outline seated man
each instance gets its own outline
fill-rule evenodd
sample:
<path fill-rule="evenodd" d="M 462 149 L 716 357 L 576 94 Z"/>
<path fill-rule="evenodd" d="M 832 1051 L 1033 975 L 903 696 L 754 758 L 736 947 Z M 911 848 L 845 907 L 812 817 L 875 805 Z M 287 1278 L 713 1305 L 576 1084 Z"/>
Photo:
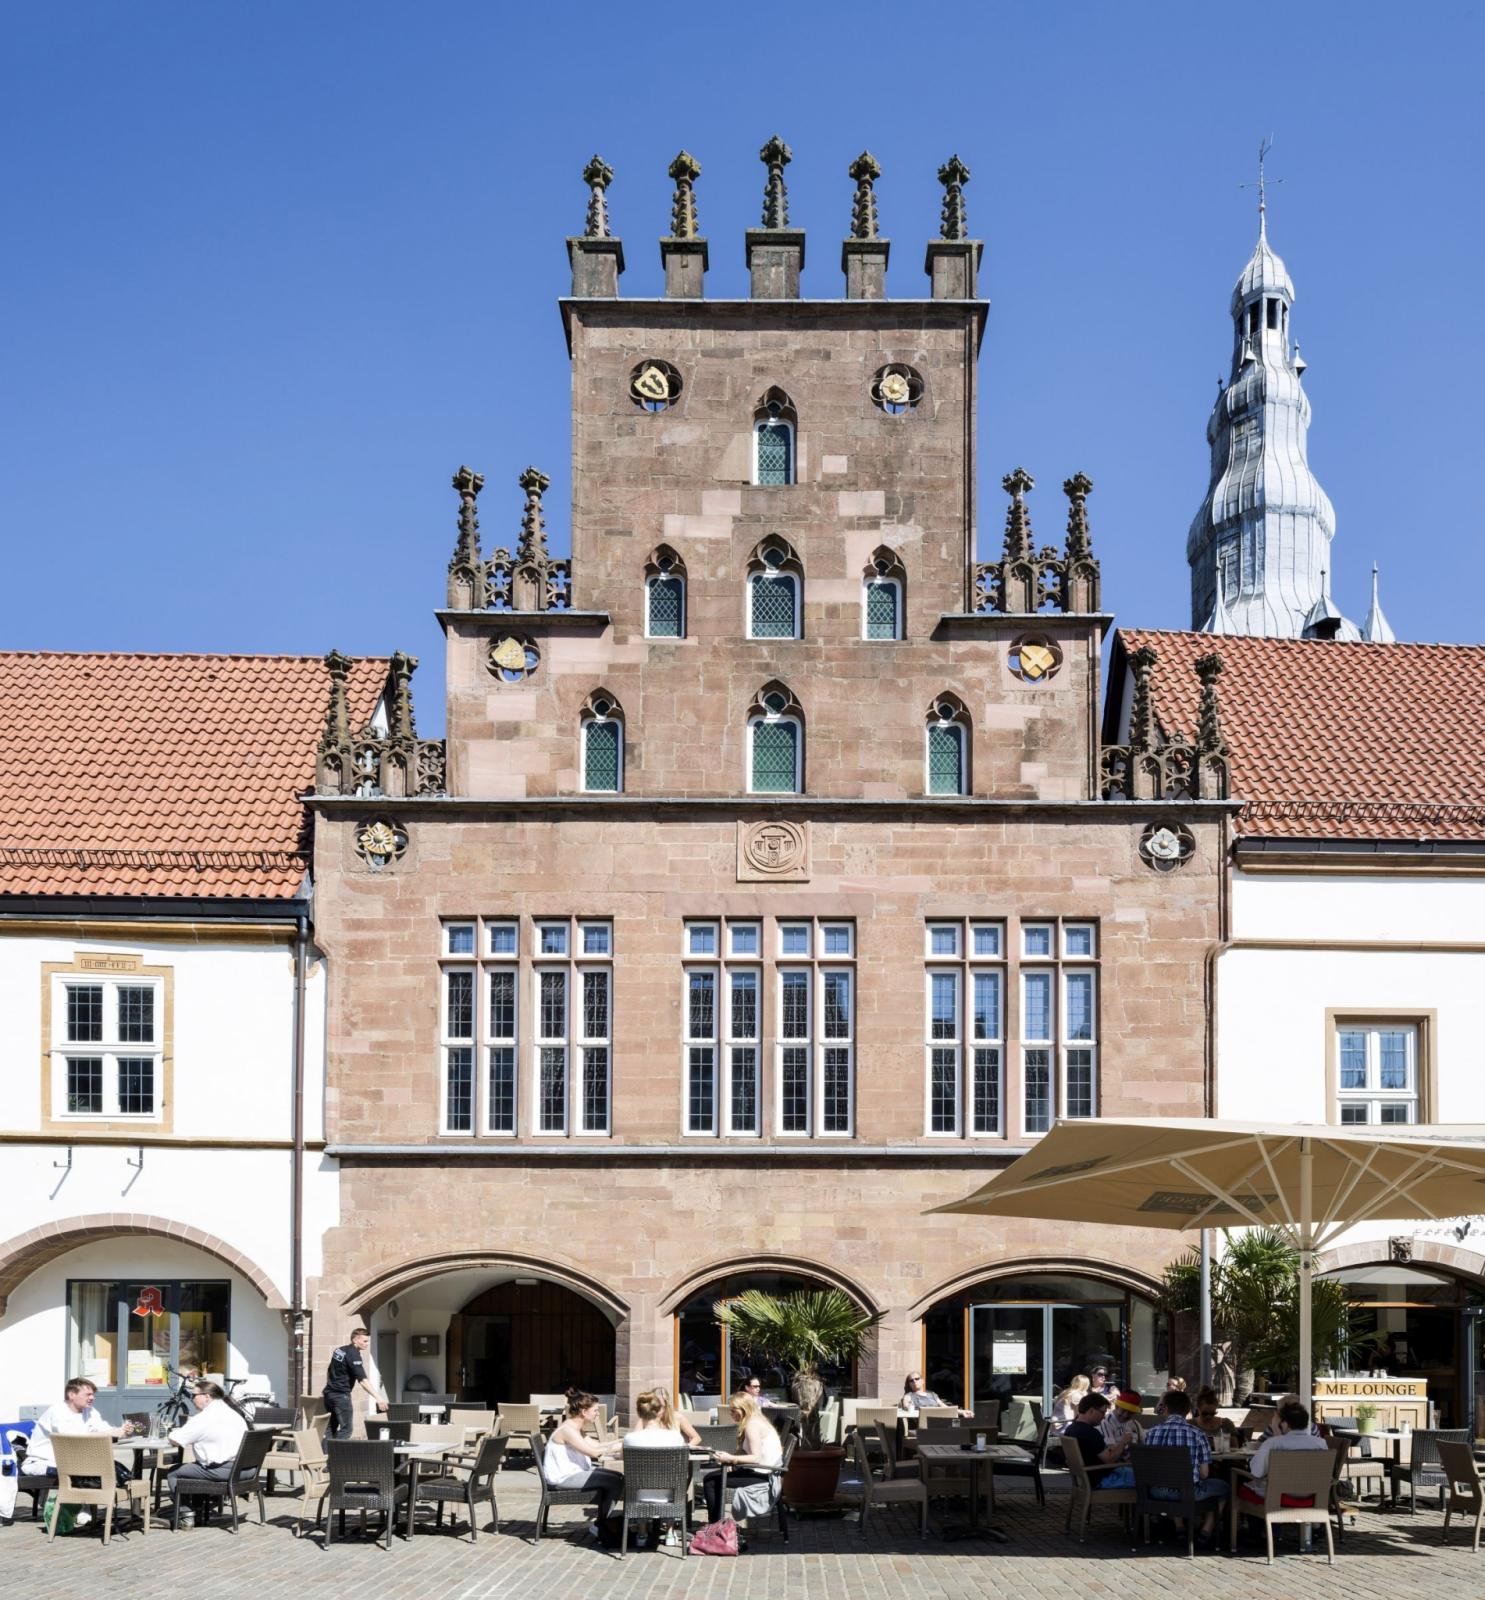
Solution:
<path fill-rule="evenodd" d="M 26 1457 L 26 1471 L 29 1476 L 45 1476 L 55 1481 L 58 1477 L 52 1440 L 56 1435 L 102 1434 L 114 1438 L 128 1437 L 134 1430 L 128 1421 L 119 1428 L 112 1427 L 94 1408 L 96 1390 L 92 1381 L 74 1377 L 65 1384 L 63 1403 L 49 1407 L 35 1424 Z M 124 1463 L 115 1461 L 116 1483 L 122 1486 L 130 1480 L 129 1467 Z M 82 1512 L 77 1520 L 83 1524 L 88 1520 L 88 1513 Z"/>
<path fill-rule="evenodd" d="M 1265 1499 L 1268 1465 L 1271 1454 L 1276 1451 L 1301 1450 L 1325 1450 L 1330 1448 L 1326 1440 L 1313 1430 L 1308 1411 L 1296 1398 L 1287 1397 L 1277 1413 L 1278 1432 L 1265 1439 L 1254 1455 L 1250 1464 L 1250 1479 L 1239 1486 L 1238 1495 L 1242 1500 L 1261 1505 Z M 1313 1496 L 1296 1497 L 1284 1495 L 1281 1503 L 1286 1506 L 1312 1506 Z"/>
<path fill-rule="evenodd" d="M 1222 1479 L 1209 1477 L 1212 1453 L 1210 1436 L 1190 1421 L 1191 1399 L 1185 1392 L 1169 1390 L 1164 1397 L 1165 1417 L 1148 1431 L 1143 1442 L 1150 1446 L 1184 1446 L 1190 1454 L 1197 1502 L 1210 1502 L 1198 1533 L 1203 1540 L 1210 1540 L 1215 1532 L 1216 1502 L 1226 1497 L 1229 1485 Z M 1153 1499 L 1177 1499 L 1175 1489 L 1154 1488 L 1151 1493 Z M 1127 1486 L 1134 1485 L 1134 1468 L 1126 1467 L 1118 1470 L 1129 1475 L 1122 1482 Z M 1182 1519 L 1176 1519 L 1178 1528 L 1183 1526 Z"/>
<path fill-rule="evenodd" d="M 1107 1470 L 1118 1462 L 1137 1434 L 1137 1429 L 1132 1426 L 1122 1429 L 1111 1444 L 1105 1436 L 1104 1426 L 1108 1403 L 1106 1396 L 1089 1392 L 1079 1403 L 1077 1419 L 1068 1425 L 1060 1437 L 1075 1440 L 1093 1488 L 1128 1486 L 1109 1481 L 1118 1475 Z"/>
<path fill-rule="evenodd" d="M 197 1414 L 169 1435 L 171 1442 L 184 1448 L 194 1447 L 195 1462 L 182 1465 L 170 1473 L 168 1481 L 173 1495 L 178 1485 L 183 1500 L 190 1498 L 193 1485 L 206 1481 L 222 1481 L 228 1478 L 239 1447 L 249 1427 L 241 1413 L 228 1403 L 224 1390 L 213 1382 L 198 1382 L 192 1398 Z M 189 1505 L 184 1508 L 187 1519 L 193 1514 Z"/>

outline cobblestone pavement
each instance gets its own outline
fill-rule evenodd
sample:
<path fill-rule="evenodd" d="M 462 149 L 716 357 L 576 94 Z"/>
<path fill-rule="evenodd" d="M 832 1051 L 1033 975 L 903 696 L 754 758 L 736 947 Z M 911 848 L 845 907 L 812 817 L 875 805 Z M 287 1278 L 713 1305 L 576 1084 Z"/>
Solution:
<path fill-rule="evenodd" d="M 33 1600 L 84 1594 L 190 1593 L 197 1600 L 244 1596 L 336 1596 L 373 1591 L 383 1600 L 418 1596 L 678 1600 L 711 1595 L 731 1600 L 888 1600 L 953 1600 L 994 1595 L 999 1600 L 1051 1600 L 1188 1595 L 1205 1600 L 1308 1600 L 1312 1597 L 1449 1600 L 1485 1594 L 1485 1553 L 1471 1555 L 1468 1534 L 1456 1524 L 1444 1548 L 1440 1513 L 1363 1510 L 1344 1538 L 1334 1569 L 1319 1555 L 1299 1555 L 1293 1529 L 1283 1530 L 1277 1563 L 1265 1566 L 1261 1538 L 1250 1533 L 1239 1558 L 1205 1553 L 1188 1562 L 1182 1548 L 1159 1544 L 1133 1551 L 1115 1512 L 1098 1513 L 1081 1548 L 1064 1535 L 1064 1484 L 1052 1478 L 1045 1511 L 1020 1482 L 999 1490 L 998 1521 L 1011 1543 L 943 1543 L 931 1523 L 928 1541 L 918 1539 L 916 1515 L 896 1506 L 874 1514 L 865 1539 L 855 1518 L 794 1518 L 787 1547 L 772 1526 L 758 1529 L 740 1560 L 680 1556 L 673 1550 L 616 1557 L 593 1544 L 576 1509 L 553 1510 L 547 1538 L 533 1548 L 534 1485 L 529 1471 L 513 1470 L 497 1478 L 502 1531 L 477 1541 L 421 1529 L 409 1543 L 395 1537 L 389 1552 L 357 1538 L 323 1549 L 318 1539 L 295 1540 L 289 1494 L 271 1498 L 269 1526 L 247 1525 L 235 1538 L 224 1525 L 115 1538 L 105 1551 L 95 1530 L 81 1530 L 48 1546 L 41 1525 L 23 1519 L 0 1531 L 0 1561 L 7 1593 Z"/>

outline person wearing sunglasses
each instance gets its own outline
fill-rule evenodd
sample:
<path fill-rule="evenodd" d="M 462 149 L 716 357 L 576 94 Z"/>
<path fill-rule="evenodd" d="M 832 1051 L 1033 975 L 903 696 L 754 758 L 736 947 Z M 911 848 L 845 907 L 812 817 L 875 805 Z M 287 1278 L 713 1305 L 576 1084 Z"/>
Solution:
<path fill-rule="evenodd" d="M 910 1372 L 905 1378 L 903 1395 L 899 1406 L 902 1411 L 916 1413 L 926 1407 L 933 1408 L 945 1407 L 946 1403 L 934 1392 L 928 1389 L 923 1375 L 919 1372 Z M 968 1418 L 973 1416 L 973 1412 L 958 1407 L 960 1416 Z"/>

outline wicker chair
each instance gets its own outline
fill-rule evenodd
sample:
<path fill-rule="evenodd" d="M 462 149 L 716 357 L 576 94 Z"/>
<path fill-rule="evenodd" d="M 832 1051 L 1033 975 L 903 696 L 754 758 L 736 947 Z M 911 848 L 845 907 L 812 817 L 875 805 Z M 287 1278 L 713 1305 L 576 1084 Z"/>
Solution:
<path fill-rule="evenodd" d="M 266 1520 L 263 1493 L 265 1461 L 275 1441 L 272 1433 L 248 1431 L 242 1438 L 228 1476 L 223 1479 L 184 1479 L 177 1473 L 172 1479 L 171 1531 L 178 1531 L 181 1498 L 224 1500 L 231 1513 L 232 1530 L 235 1535 L 239 1527 L 237 1501 L 240 1497 L 251 1496 L 256 1498 L 261 1526 Z"/>
<path fill-rule="evenodd" d="M 997 1400 L 976 1402 L 973 1408 L 973 1423 L 977 1430 L 999 1430 L 1002 1409 L 1001 1402 Z"/>
<path fill-rule="evenodd" d="M 294 1436 L 298 1460 L 295 1470 L 300 1478 L 300 1500 L 293 1531 L 296 1538 L 302 1536 L 305 1520 L 313 1506 L 315 1513 L 315 1525 L 318 1525 L 329 1486 L 326 1443 L 321 1434 L 312 1428 L 296 1431 Z"/>
<path fill-rule="evenodd" d="M 492 1519 L 492 1532 L 498 1533 L 498 1511 L 493 1480 L 505 1452 L 506 1439 L 502 1436 L 484 1438 L 467 1476 L 448 1475 L 418 1480 L 415 1504 L 432 1503 L 436 1505 L 435 1527 L 441 1528 L 444 1504 L 463 1505 L 466 1509 L 471 1544 L 477 1541 L 476 1501 L 488 1500 Z"/>
<path fill-rule="evenodd" d="M 391 1443 L 354 1440 L 331 1440 L 326 1444 L 328 1481 L 321 1506 L 331 1514 L 326 1523 L 326 1546 L 333 1542 L 335 1519 L 339 1513 L 340 1537 L 345 1537 L 345 1513 L 349 1510 L 360 1511 L 364 1523 L 367 1511 L 382 1513 L 384 1521 L 383 1547 L 389 1550 L 394 1517 L 399 1506 L 407 1500 L 407 1485 L 397 1483 L 394 1451 Z"/>
<path fill-rule="evenodd" d="M 1451 1518 L 1456 1511 L 1465 1516 L 1473 1516 L 1472 1551 L 1479 1552 L 1482 1526 L 1485 1521 L 1485 1484 L 1481 1478 L 1479 1467 L 1468 1444 L 1449 1439 L 1439 1440 L 1438 1449 L 1447 1485 L 1444 1523 L 1442 1538 L 1447 1543 Z"/>
<path fill-rule="evenodd" d="M 865 1537 L 872 1507 L 894 1504 L 916 1504 L 920 1511 L 920 1537 L 927 1538 L 928 1492 L 922 1481 L 906 1478 L 879 1481 L 873 1478 L 860 1429 L 850 1435 L 849 1458 L 855 1470 L 839 1480 L 835 1497 L 836 1504 L 855 1504 L 859 1506 L 861 1534 Z"/>
<path fill-rule="evenodd" d="M 297 1474 L 302 1471 L 306 1453 L 311 1460 L 323 1462 L 323 1443 L 319 1435 L 312 1428 L 297 1429 L 287 1436 L 274 1436 L 273 1445 L 262 1465 L 268 1480 L 268 1492 L 273 1493 L 275 1473 Z"/>
<path fill-rule="evenodd" d="M 1440 1442 L 1470 1443 L 1471 1436 L 1468 1430 L 1455 1430 L 1414 1430 L 1410 1437 L 1410 1457 L 1406 1463 L 1396 1460 L 1389 1463 L 1389 1470 L 1393 1507 L 1397 1507 L 1399 1487 L 1407 1481 L 1410 1492 L 1410 1513 L 1415 1514 L 1418 1490 L 1438 1488 L 1441 1511 L 1445 1508 L 1447 1493 L 1447 1479 L 1438 1448 Z"/>
<path fill-rule="evenodd" d="M 736 1424 L 704 1424 L 696 1426 L 696 1431 L 700 1439 L 702 1447 L 709 1450 L 736 1451 L 738 1432 Z"/>
<path fill-rule="evenodd" d="M 623 1518 L 620 1547 L 621 1558 L 628 1550 L 628 1532 L 631 1521 L 679 1521 L 682 1530 L 681 1551 L 684 1558 L 689 1540 L 689 1518 L 691 1478 L 689 1449 L 683 1446 L 633 1447 L 625 1452 Z"/>
<path fill-rule="evenodd" d="M 56 1496 L 47 1525 L 48 1542 L 54 1539 L 60 1510 L 63 1504 L 103 1509 L 103 1527 L 103 1545 L 110 1543 L 115 1508 L 142 1506 L 142 1530 L 147 1534 L 150 1527 L 149 1485 L 147 1479 L 134 1479 L 124 1486 L 116 1486 L 112 1440 L 102 1435 L 54 1435 L 52 1442 L 57 1468 Z"/>
<path fill-rule="evenodd" d="M 994 1472 L 1003 1477 L 1028 1477 L 1032 1479 L 1038 1504 L 1045 1507 L 1046 1501 L 1042 1474 L 1046 1466 L 1046 1459 L 1051 1440 L 1050 1431 L 1051 1426 L 1050 1419 L 1044 1418 L 1037 1423 L 1034 1440 L 1019 1440 L 1031 1453 L 1029 1459 L 1024 1461 L 1013 1459 L 995 1463 Z"/>
<path fill-rule="evenodd" d="M 252 1423 L 253 1427 L 272 1426 L 291 1428 L 296 1422 L 296 1413 L 294 1408 L 259 1405 L 252 1414 Z"/>
<path fill-rule="evenodd" d="M 1185 1520 L 1187 1558 L 1194 1558 L 1197 1516 L 1196 1485 L 1193 1476 L 1191 1449 L 1184 1445 L 1133 1445 L 1129 1454 L 1135 1480 L 1134 1514 L 1141 1524 L 1144 1544 L 1149 1544 L 1151 1518 L 1169 1515 Z M 1156 1496 L 1156 1489 L 1165 1492 Z"/>
<path fill-rule="evenodd" d="M 1071 1479 L 1071 1492 L 1066 1524 L 1068 1530 L 1072 1530 L 1074 1515 L 1078 1520 L 1078 1543 L 1084 1543 L 1087 1526 L 1093 1505 L 1132 1508 L 1136 1500 L 1136 1491 L 1132 1488 L 1094 1489 L 1083 1461 L 1078 1441 L 1063 1435 L 1061 1439 L 1065 1463 Z"/>
<path fill-rule="evenodd" d="M 416 1403 L 389 1403 L 385 1413 L 382 1414 L 382 1419 L 390 1422 L 421 1423 L 421 1411 Z"/>
<path fill-rule="evenodd" d="M 538 1434 L 541 1426 L 541 1410 L 537 1405 L 501 1402 L 498 1411 L 498 1429 L 508 1435 L 507 1451 L 529 1449 L 529 1439 L 534 1434 Z"/>
<path fill-rule="evenodd" d="M 957 1426 L 962 1420 L 959 1409 L 955 1407 L 923 1407 L 917 1411 L 919 1430 L 936 1430 L 940 1428 Z"/>
<path fill-rule="evenodd" d="M 536 1544 L 545 1531 L 549 1509 L 555 1505 L 569 1505 L 586 1506 L 594 1502 L 596 1496 L 584 1486 L 566 1487 L 549 1485 L 545 1471 L 545 1443 L 538 1432 L 533 1431 L 528 1437 L 540 1487 L 540 1500 L 532 1543 Z"/>
<path fill-rule="evenodd" d="M 1247 1501 L 1237 1492 L 1238 1474 L 1230 1500 L 1230 1548 L 1235 1555 L 1241 1516 L 1263 1521 L 1267 1547 L 1267 1563 L 1273 1564 L 1275 1524 L 1318 1524 L 1324 1527 L 1329 1564 L 1334 1565 L 1334 1544 L 1330 1507 L 1333 1472 L 1332 1453 L 1315 1450 L 1274 1451 L 1269 1457 L 1264 1500 L 1261 1506 Z M 1283 1497 L 1312 1500 L 1309 1506 L 1283 1506 Z"/>
<path fill-rule="evenodd" d="M 872 1426 L 885 1464 L 885 1477 L 889 1481 L 900 1479 L 921 1479 L 922 1473 L 921 1462 L 901 1459 L 897 1452 L 897 1437 L 895 1423 L 889 1425 L 878 1419 Z"/>
<path fill-rule="evenodd" d="M 463 1446 L 463 1431 L 459 1426 L 443 1423 L 422 1423 L 409 1425 L 408 1442 L 415 1445 L 430 1446 L 457 1449 Z"/>
<path fill-rule="evenodd" d="M 1374 1484 L 1379 1503 L 1387 1494 L 1388 1462 L 1384 1457 L 1370 1455 L 1370 1440 L 1364 1435 L 1359 1441 L 1332 1439 L 1333 1447 L 1337 1447 L 1342 1458 L 1338 1478 L 1350 1485 L 1356 1498 L 1360 1498 L 1364 1485 Z M 1331 1427 L 1337 1429 L 1355 1429 L 1358 1423 L 1354 1417 L 1334 1417 L 1327 1420 Z"/>
<path fill-rule="evenodd" d="M 373 1441 L 384 1441 L 396 1444 L 405 1444 L 410 1443 L 413 1428 L 421 1425 L 406 1421 L 388 1421 L 377 1419 L 368 1420 L 366 1432 L 367 1438 Z"/>

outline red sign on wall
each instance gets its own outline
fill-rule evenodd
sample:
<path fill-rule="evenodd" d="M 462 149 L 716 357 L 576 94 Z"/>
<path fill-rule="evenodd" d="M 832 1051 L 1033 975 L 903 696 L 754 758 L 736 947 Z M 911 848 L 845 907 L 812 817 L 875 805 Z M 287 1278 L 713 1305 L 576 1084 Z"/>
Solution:
<path fill-rule="evenodd" d="M 167 1314 L 163 1302 L 163 1289 L 155 1286 L 140 1286 L 139 1301 L 133 1309 L 133 1314 L 143 1317 L 148 1316 L 163 1316 Z"/>

